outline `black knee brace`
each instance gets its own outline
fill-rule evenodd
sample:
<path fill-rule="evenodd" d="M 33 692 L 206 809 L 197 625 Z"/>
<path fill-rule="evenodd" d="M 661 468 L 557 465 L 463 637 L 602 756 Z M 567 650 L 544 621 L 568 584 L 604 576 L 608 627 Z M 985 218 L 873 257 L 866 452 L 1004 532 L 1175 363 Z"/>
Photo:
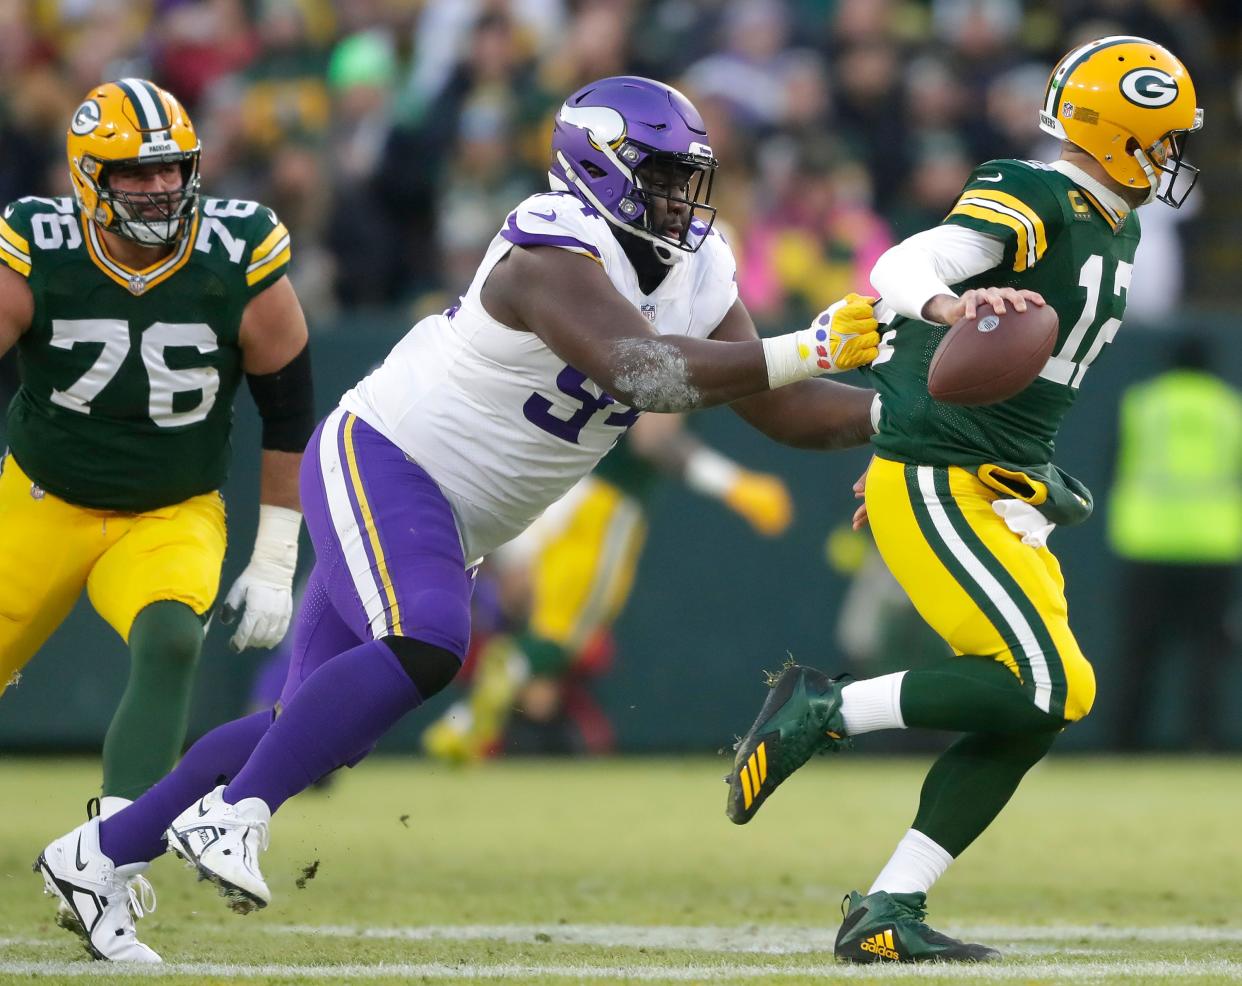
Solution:
<path fill-rule="evenodd" d="M 389 636 L 382 638 L 383 643 L 389 647 L 415 686 L 423 700 L 427 700 L 445 688 L 455 676 L 462 666 L 461 660 L 449 651 L 426 642 L 403 636 Z"/>

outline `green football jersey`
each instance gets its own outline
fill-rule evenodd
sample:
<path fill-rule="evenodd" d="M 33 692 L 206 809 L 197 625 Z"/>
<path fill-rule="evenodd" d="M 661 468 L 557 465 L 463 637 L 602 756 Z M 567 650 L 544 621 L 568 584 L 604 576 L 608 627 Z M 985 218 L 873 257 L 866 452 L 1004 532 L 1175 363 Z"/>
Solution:
<path fill-rule="evenodd" d="M 0 261 L 27 278 L 34 297 L 33 322 L 18 343 L 22 383 L 10 406 L 7 426 L 11 454 L 38 485 L 69 502 L 92 508 L 136 512 L 167 506 L 220 487 L 227 476 L 233 398 L 242 374 L 239 328 L 246 303 L 285 273 L 290 257 L 289 232 L 270 209 L 248 200 L 201 199 L 187 235 L 166 259 L 140 272 L 123 267 L 108 255 L 97 225 L 84 219 L 74 199 L 26 197 L 7 206 L 0 221 Z"/>
<path fill-rule="evenodd" d="M 883 330 L 879 357 L 863 372 L 882 397 L 881 426 L 872 443 L 879 454 L 894 460 L 919 464 L 975 466 L 991 462 L 1033 467 L 1051 463 L 1057 431 L 1089 369 L 1121 324 L 1140 228 L 1136 213 L 1119 215 L 1060 172 L 1043 163 L 1000 159 L 976 167 L 946 222 L 964 226 L 1000 239 L 1006 248 L 1000 266 L 953 287 L 960 293 L 973 288 L 1006 286 L 1038 292 L 1059 316 L 1059 331 L 1053 353 L 1037 379 L 1015 397 L 993 405 L 966 407 L 932 400 L 926 387 L 932 355 L 949 328 L 899 316 Z"/>

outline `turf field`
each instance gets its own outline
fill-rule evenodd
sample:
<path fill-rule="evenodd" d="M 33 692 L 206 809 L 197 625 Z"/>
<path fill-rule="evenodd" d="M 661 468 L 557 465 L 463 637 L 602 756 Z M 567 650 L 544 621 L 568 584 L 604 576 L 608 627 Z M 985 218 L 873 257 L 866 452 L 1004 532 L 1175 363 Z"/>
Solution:
<path fill-rule="evenodd" d="M 993 967 L 861 968 L 834 965 L 831 952 L 841 894 L 870 880 L 910 820 L 924 761 L 855 757 L 817 761 L 785 787 L 749 826 L 736 829 L 723 817 L 725 760 L 509 761 L 459 773 L 418 760 L 377 760 L 346 774 L 329 792 L 304 794 L 278 815 L 263 866 L 275 898 L 265 911 L 242 918 L 171 858 L 151 868 L 160 906 L 138 929 L 169 964 L 141 973 L 89 961 L 75 939 L 52 925 L 53 906 L 29 866 L 43 843 L 75 824 L 96 777 L 93 761 L 0 759 L 0 982 L 68 983 L 103 974 L 116 983 L 794 983 L 806 982 L 1217 983 L 1242 981 L 1242 787 L 1237 760 L 1056 759 L 1036 770 L 997 824 L 947 875 L 933 896 L 932 924 L 1001 947 L 1007 959 Z"/>

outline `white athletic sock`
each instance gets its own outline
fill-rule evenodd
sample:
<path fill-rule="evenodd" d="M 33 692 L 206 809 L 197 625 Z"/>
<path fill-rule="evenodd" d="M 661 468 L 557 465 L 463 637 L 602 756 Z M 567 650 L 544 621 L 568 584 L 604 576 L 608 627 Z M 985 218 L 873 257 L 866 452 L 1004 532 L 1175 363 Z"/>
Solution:
<path fill-rule="evenodd" d="M 935 842 L 912 828 L 902 838 L 893 854 L 873 883 L 868 894 L 880 891 L 895 893 L 927 892 L 953 860 L 952 856 Z"/>
<path fill-rule="evenodd" d="M 841 713 L 844 720 L 846 734 L 850 736 L 887 729 L 905 729 L 905 723 L 901 713 L 900 698 L 901 684 L 907 672 L 903 671 L 854 682 L 843 687 Z"/>
<path fill-rule="evenodd" d="M 117 813 L 124 808 L 132 804 L 132 800 L 116 796 L 104 796 L 100 798 L 100 818 L 106 820 Z"/>

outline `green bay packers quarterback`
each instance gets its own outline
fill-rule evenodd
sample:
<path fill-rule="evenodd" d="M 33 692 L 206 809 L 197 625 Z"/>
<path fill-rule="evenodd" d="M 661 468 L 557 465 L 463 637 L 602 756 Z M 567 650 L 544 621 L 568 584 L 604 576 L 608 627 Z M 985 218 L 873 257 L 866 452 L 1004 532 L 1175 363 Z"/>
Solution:
<path fill-rule="evenodd" d="M 1039 126 L 1063 142 L 1060 158 L 1053 162 L 994 160 L 977 167 L 943 224 L 910 238 L 880 257 L 871 282 L 893 312 L 877 358 L 864 372 L 881 394 L 883 407 L 872 464 L 855 491 L 866 495 L 855 522 L 869 522 L 885 562 L 926 621 L 946 640 L 957 657 L 905 672 L 850 683 L 798 666 L 782 675 L 737 753 L 728 811 L 734 822 L 747 822 L 780 782 L 815 752 L 869 731 L 912 727 L 964 733 L 930 769 L 913 824 L 867 893 L 850 893 L 836 947 L 837 957 L 858 962 L 990 959 L 996 950 L 947 937 L 924 924 L 926 894 L 938 876 L 994 821 L 1027 771 L 1045 755 L 1063 729 L 1088 714 L 1095 698 L 1095 676 L 1070 627 L 1061 568 L 1045 543 L 1052 526 L 1083 521 L 1091 509 L 1090 491 L 1051 463 L 1055 437 L 1089 372 L 1121 327 L 1140 229 L 1136 208 L 1157 200 L 1177 208 L 1186 199 L 1198 172 L 1184 161 L 1187 137 L 1203 124 L 1191 78 L 1182 63 L 1164 48 L 1139 37 L 1106 37 L 1075 48 L 1057 64 L 1045 91 Z M 927 393 L 928 364 L 949 325 L 986 303 L 997 311 L 1051 305 L 1060 322 L 1052 355 L 1037 378 L 1018 395 L 997 404 L 967 408 L 934 400 Z"/>
<path fill-rule="evenodd" d="M 142 79 L 126 78 L 93 88 L 72 116 L 66 137 L 73 198 L 24 198 L 7 205 L 0 219 L 0 354 L 17 345 L 23 377 L 8 414 L 10 444 L 0 474 L 0 692 L 7 688 L 66 615 L 85 588 L 96 610 L 130 646 L 129 683 L 105 739 L 103 793 L 107 814 L 144 791 L 173 765 L 184 739 L 192 675 L 218 588 L 226 541 L 225 506 L 218 491 L 227 474 L 233 397 L 244 373 L 263 419 L 259 528 L 252 559 L 225 599 L 221 620 L 241 619 L 231 642 L 235 648 L 276 645 L 288 627 L 300 521 L 297 476 L 301 452 L 314 424 L 306 323 L 286 273 L 290 257 L 289 234 L 271 210 L 253 202 L 200 196 L 199 141 L 188 115 L 173 95 Z"/>

